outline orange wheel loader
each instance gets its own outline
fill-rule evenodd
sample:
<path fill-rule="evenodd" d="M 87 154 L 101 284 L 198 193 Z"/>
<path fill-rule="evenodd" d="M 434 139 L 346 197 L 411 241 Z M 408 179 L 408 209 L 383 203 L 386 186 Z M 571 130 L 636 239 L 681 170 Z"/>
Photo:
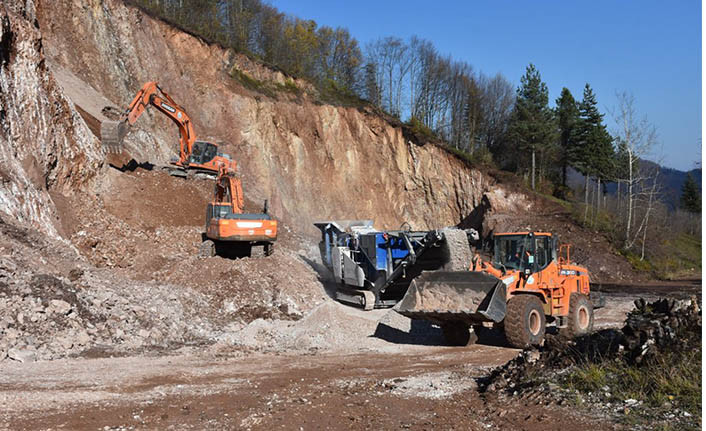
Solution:
<path fill-rule="evenodd" d="M 134 124 L 149 106 L 152 106 L 171 120 L 177 125 L 180 135 L 180 142 L 179 157 L 170 161 L 173 166 L 169 171 L 171 175 L 183 177 L 193 173 L 201 173 L 214 178 L 222 167 L 233 171 L 237 168 L 235 163 L 228 154 L 219 152 L 217 144 L 204 141 L 197 140 L 192 121 L 184 109 L 180 106 L 155 82 L 147 82 L 136 95 L 118 122 L 109 121 L 101 123 L 101 140 L 104 146 L 111 152 L 120 152 L 122 148 L 122 141 L 127 132 L 128 127 Z"/>
<path fill-rule="evenodd" d="M 262 246 L 264 254 L 269 257 L 274 251 L 274 243 L 277 238 L 277 222 L 268 214 L 267 201 L 265 201 L 263 213 L 255 214 L 243 213 L 244 201 L 241 181 L 234 170 L 221 168 L 215 186 L 214 201 L 208 204 L 206 214 L 206 223 L 204 239 L 200 249 L 200 257 L 211 257 L 217 255 L 233 258 L 251 256 L 252 246 Z"/>
<path fill-rule="evenodd" d="M 547 324 L 552 323 L 571 338 L 592 332 L 594 320 L 593 310 L 603 305 L 600 298 L 590 293 L 589 274 L 586 268 L 570 263 L 570 245 L 557 246 L 557 240 L 548 232 L 517 232 L 494 234 L 494 256 L 490 262 L 482 261 L 476 253 L 468 271 L 446 272 L 440 271 L 424 272 L 412 281 L 399 306 L 398 312 L 413 319 L 424 319 L 440 325 L 448 342 L 455 345 L 467 345 L 477 340 L 477 334 L 485 322 L 492 322 L 503 329 L 510 345 L 517 348 L 542 344 Z"/>

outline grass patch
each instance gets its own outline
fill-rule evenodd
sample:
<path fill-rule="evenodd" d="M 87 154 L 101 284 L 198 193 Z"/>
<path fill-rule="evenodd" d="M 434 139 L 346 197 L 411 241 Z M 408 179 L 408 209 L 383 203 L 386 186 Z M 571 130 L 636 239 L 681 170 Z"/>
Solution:
<path fill-rule="evenodd" d="M 425 138 L 431 141 L 435 141 L 440 140 L 433 131 L 432 129 L 427 126 L 420 120 L 413 116 L 405 123 L 411 133 L 416 136 L 421 138 Z M 459 150 L 449 147 L 449 150 L 459 152 L 457 153 L 467 154 Z"/>
<path fill-rule="evenodd" d="M 289 78 L 287 78 L 284 84 L 277 84 L 277 88 L 282 91 L 291 93 L 297 95 L 301 94 L 302 90 L 297 86 L 293 79 Z"/>
<path fill-rule="evenodd" d="M 700 236 L 684 233 L 680 233 L 674 237 L 663 240 L 659 252 L 654 254 L 650 259 L 657 276 L 663 279 L 675 279 L 701 274 L 701 267 L 702 263 L 701 258 L 702 249 Z"/>
<path fill-rule="evenodd" d="M 558 204 L 570 213 L 574 210 L 574 205 L 572 202 L 562 199 L 551 194 L 537 192 L 537 194 L 550 201 Z"/>
<path fill-rule="evenodd" d="M 639 255 L 631 251 L 624 249 L 620 251 L 621 255 L 625 257 L 635 270 L 642 272 L 646 272 L 653 273 L 654 269 L 652 265 L 649 260 L 645 259 L 640 259 Z"/>
<path fill-rule="evenodd" d="M 338 106 L 361 108 L 369 104 L 367 101 L 361 98 L 351 90 L 338 84 L 332 80 L 328 79 L 317 87 L 319 94 L 318 101 L 320 102 Z"/>
<path fill-rule="evenodd" d="M 228 74 L 246 88 L 253 91 L 258 92 L 272 98 L 276 97 L 275 91 L 271 88 L 264 82 L 254 78 L 249 75 L 236 67 L 232 67 Z"/>
<path fill-rule="evenodd" d="M 635 252 L 624 250 L 620 252 L 629 262 L 635 270 L 643 272 L 650 272 L 656 277 L 664 280 L 681 279 L 701 274 L 701 237 L 686 233 L 680 233 L 674 237 L 662 240 L 658 246 L 652 246 L 647 249 L 648 255 L 643 259 Z"/>
<path fill-rule="evenodd" d="M 599 394 L 603 401 L 620 404 L 629 399 L 633 399 L 643 403 L 637 407 L 627 406 L 628 410 L 636 410 L 627 420 L 647 425 L 652 420 L 676 409 L 687 412 L 694 417 L 699 417 L 701 413 L 701 394 L 702 390 L 701 369 L 701 349 L 691 351 L 681 352 L 664 352 L 643 366 L 631 365 L 621 359 L 617 359 L 596 363 L 587 363 L 579 365 L 564 378 L 563 384 L 570 389 L 585 393 Z"/>

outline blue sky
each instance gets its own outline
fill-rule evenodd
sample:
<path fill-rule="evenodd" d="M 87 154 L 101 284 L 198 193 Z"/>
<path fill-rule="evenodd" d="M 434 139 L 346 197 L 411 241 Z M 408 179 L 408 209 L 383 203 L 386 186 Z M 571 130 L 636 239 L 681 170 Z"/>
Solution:
<path fill-rule="evenodd" d="M 701 2 L 697 0 L 667 2 L 650 0 L 592 1 L 443 1 L 435 2 L 411 0 L 373 1 L 273 0 L 271 4 L 284 12 L 315 21 L 320 25 L 347 27 L 362 45 L 379 37 L 395 36 L 405 39 L 415 35 L 431 41 L 441 53 L 466 61 L 489 76 L 501 72 L 516 86 L 528 63 L 534 62 L 549 88 L 551 105 L 565 85 L 580 100 L 585 82 L 591 83 L 610 130 L 614 127 L 608 111 L 616 105 L 615 91 L 629 91 L 634 95 L 638 114 L 645 117 L 658 128 L 660 145 L 651 158 L 673 168 L 689 170 L 701 159 Z"/>

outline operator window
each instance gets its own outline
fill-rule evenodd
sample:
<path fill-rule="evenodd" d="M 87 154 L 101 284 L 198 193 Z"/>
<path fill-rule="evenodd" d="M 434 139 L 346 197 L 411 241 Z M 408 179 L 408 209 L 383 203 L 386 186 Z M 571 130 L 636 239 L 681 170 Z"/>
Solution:
<path fill-rule="evenodd" d="M 548 256 L 549 250 L 548 241 L 548 237 L 536 237 L 536 259 L 538 267 L 541 268 L 545 267 L 548 263 Z"/>

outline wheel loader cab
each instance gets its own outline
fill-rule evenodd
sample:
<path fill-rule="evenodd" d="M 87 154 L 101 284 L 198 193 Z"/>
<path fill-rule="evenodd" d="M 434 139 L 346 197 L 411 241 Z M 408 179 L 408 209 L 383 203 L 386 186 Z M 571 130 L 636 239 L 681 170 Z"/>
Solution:
<path fill-rule="evenodd" d="M 496 235 L 494 239 L 494 253 L 493 266 L 504 271 L 513 270 L 518 270 L 523 272 L 529 263 L 529 258 L 528 254 L 531 249 L 531 243 L 530 238 L 526 235 Z"/>
<path fill-rule="evenodd" d="M 497 269 L 507 272 L 510 271 L 518 271 L 526 275 L 540 271 L 548 266 L 555 257 L 554 242 L 550 234 L 544 233 L 523 233 L 496 234 L 494 238 L 494 251 L 493 266 Z"/>

